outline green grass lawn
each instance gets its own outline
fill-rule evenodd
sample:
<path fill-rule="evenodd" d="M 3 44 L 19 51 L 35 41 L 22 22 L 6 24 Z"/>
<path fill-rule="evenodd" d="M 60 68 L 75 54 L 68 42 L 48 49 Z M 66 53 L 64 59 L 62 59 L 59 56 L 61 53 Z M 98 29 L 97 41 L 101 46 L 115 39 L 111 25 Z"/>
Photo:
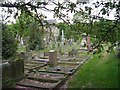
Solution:
<path fill-rule="evenodd" d="M 115 57 L 115 55 L 111 54 L 104 53 L 104 55 L 103 53 L 104 57 L 99 58 L 99 55 L 98 54 L 94 55 L 92 59 L 87 61 L 84 65 L 80 67 L 78 71 L 77 71 L 75 75 L 73 75 L 72 80 L 71 78 L 68 82 L 68 88 L 83 88 L 81 87 L 88 88 L 117 88 L 118 86 L 118 58 Z"/>

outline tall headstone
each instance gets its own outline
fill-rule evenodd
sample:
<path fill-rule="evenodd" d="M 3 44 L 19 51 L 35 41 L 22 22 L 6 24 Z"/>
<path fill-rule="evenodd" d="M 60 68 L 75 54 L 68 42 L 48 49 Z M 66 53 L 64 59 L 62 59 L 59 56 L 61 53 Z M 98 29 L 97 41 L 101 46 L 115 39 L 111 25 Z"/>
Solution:
<path fill-rule="evenodd" d="M 62 41 L 61 44 L 62 42 L 62 49 L 64 53 L 64 31 L 62 29 L 62 39 L 61 37 Z"/>
<path fill-rule="evenodd" d="M 58 41 L 58 49 L 60 47 L 60 43 Z"/>
<path fill-rule="evenodd" d="M 53 50 L 50 50 L 49 53 L 49 65 L 52 67 L 57 66 L 58 62 L 57 55 L 57 51 Z"/>
<path fill-rule="evenodd" d="M 62 29 L 62 41 L 64 41 L 64 31 Z"/>
<path fill-rule="evenodd" d="M 88 33 L 87 40 L 87 48 L 90 53 L 92 50 L 91 44 L 90 35 Z"/>
<path fill-rule="evenodd" d="M 55 43 L 52 43 L 52 49 L 55 49 Z"/>

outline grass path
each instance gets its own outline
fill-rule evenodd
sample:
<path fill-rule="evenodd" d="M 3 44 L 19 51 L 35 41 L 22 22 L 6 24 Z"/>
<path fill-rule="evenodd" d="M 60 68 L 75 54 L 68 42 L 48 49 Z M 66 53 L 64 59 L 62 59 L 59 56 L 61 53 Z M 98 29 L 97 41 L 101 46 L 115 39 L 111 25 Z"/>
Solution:
<path fill-rule="evenodd" d="M 110 54 L 104 54 L 104 57 L 99 58 L 99 56 L 98 55 L 94 55 L 94 58 L 93 58 L 85 63 L 84 65 L 80 67 L 80 68 L 76 73 L 71 80 L 68 81 L 68 88 L 82 88 L 80 87 L 89 88 L 117 88 L 118 86 L 118 57 L 117 59 L 114 55 Z"/>

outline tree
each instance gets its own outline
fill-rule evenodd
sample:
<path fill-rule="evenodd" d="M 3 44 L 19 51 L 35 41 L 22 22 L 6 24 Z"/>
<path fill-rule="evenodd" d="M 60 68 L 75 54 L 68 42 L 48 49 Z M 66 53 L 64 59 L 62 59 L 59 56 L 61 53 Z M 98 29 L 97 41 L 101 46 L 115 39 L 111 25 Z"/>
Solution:
<path fill-rule="evenodd" d="M 15 24 L 13 24 L 9 25 L 12 30 L 15 34 L 16 38 L 21 42 L 22 39 L 24 42 L 25 47 L 26 45 L 26 50 L 36 50 L 34 49 L 38 48 L 38 50 L 45 48 L 43 47 L 44 45 L 43 38 L 44 34 L 42 26 L 41 27 L 38 21 L 34 21 L 36 20 L 32 17 L 27 14 L 29 13 L 25 13 L 23 10 L 18 18 Z"/>
<path fill-rule="evenodd" d="M 29 27 L 30 31 L 28 41 L 28 45 L 27 45 L 29 49 L 30 47 L 30 50 L 37 50 L 35 49 L 40 50 L 44 48 L 44 43 L 43 39 L 44 37 L 44 33 L 41 26 L 39 26 L 39 23 L 35 21 L 34 22 L 33 21 Z"/>
<path fill-rule="evenodd" d="M 14 56 L 16 53 L 17 48 L 18 44 L 15 38 L 14 39 L 14 35 L 8 27 L 9 26 L 3 25 L 2 28 L 2 59 L 8 59 L 12 57 L 14 57 Z"/>
<path fill-rule="evenodd" d="M 112 31 L 113 33 L 113 29 L 117 27 L 119 25 L 120 21 L 120 12 L 119 14 L 120 6 L 120 1 L 116 1 L 116 0 L 114 2 L 110 1 L 102 1 L 94 3 L 94 7 L 97 8 L 101 6 L 102 8 L 98 14 L 98 15 L 95 16 L 91 15 L 91 12 L 93 8 L 93 6 L 91 7 L 86 6 L 84 11 L 81 7 L 80 8 L 81 2 L 80 3 L 76 3 L 75 5 L 75 3 L 67 2 L 60 3 L 60 2 L 57 3 L 53 1 L 47 2 L 34 2 L 36 1 L 30 2 L 26 2 L 28 3 L 23 2 L 7 3 L 8 2 L 1 3 L 2 8 L 3 7 L 7 7 L 9 8 L 14 7 L 18 9 L 16 10 L 25 11 L 23 12 L 27 13 L 37 21 L 42 25 L 40 26 L 43 26 L 42 19 L 43 21 L 43 18 L 44 20 L 42 12 L 41 14 L 38 13 L 38 9 L 41 9 L 54 12 L 54 17 L 56 17 L 63 20 L 66 23 L 71 26 L 72 25 L 69 20 L 68 17 L 68 12 L 75 13 L 82 11 L 82 12 L 85 11 L 85 13 L 89 16 L 90 20 L 90 22 L 88 26 L 88 28 L 86 24 L 86 23 L 82 25 L 85 25 L 86 30 L 84 29 L 80 29 L 81 31 L 79 32 L 84 32 L 88 33 L 88 34 L 92 32 L 93 28 L 92 28 L 94 24 L 93 22 L 94 18 L 96 20 L 107 20 L 104 18 L 99 16 L 101 12 L 102 15 L 109 15 L 112 10 L 115 9 L 115 13 L 116 19 L 114 20 L 112 25 L 110 29 L 110 27 L 106 27 L 107 31 L 107 32 L 104 33 L 104 36 L 103 34 L 99 34 L 101 39 L 98 39 L 98 43 L 96 43 L 96 44 L 94 48 L 94 49 L 100 47 L 103 41 L 105 40 L 107 41 L 105 42 L 110 41 L 112 42 L 110 43 L 114 46 L 112 43 L 117 44 L 115 43 L 120 41 L 116 40 L 114 42 L 111 40 L 107 40 L 106 39 L 109 34 L 110 34 L 110 32 L 113 37 Z M 56 6 L 52 9 L 47 8 L 47 6 L 50 2 L 51 3 L 55 5 Z M 77 27 L 81 24 L 78 22 L 75 23 L 76 28 L 79 28 Z M 63 13 L 63 11 L 66 11 L 66 14 Z M 79 6 L 79 10 L 77 9 L 78 7 L 76 6 Z M 74 29 L 78 31 L 80 30 L 78 29 Z M 120 32 L 118 31 L 116 32 L 114 33 L 116 33 Z M 82 4 L 85 4 L 83 1 Z M 93 37 L 95 36 L 94 34 Z"/>

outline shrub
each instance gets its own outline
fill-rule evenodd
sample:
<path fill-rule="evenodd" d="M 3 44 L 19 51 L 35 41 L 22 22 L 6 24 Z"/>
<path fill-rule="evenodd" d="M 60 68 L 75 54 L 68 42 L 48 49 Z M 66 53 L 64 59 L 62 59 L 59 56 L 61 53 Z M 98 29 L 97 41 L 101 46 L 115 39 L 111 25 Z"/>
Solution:
<path fill-rule="evenodd" d="M 44 48 L 44 45 L 43 36 L 41 32 L 37 32 L 33 31 L 33 33 L 32 31 L 29 37 L 30 37 L 30 38 L 28 42 L 28 46 L 30 49 L 31 50 L 40 50 Z"/>
<path fill-rule="evenodd" d="M 5 25 L 3 25 L 2 30 L 2 59 L 9 59 L 9 58 L 14 56 L 16 53 L 17 47 L 18 45 L 16 40 L 12 32 L 11 33 L 11 29 L 10 31 L 9 28 Z"/>

